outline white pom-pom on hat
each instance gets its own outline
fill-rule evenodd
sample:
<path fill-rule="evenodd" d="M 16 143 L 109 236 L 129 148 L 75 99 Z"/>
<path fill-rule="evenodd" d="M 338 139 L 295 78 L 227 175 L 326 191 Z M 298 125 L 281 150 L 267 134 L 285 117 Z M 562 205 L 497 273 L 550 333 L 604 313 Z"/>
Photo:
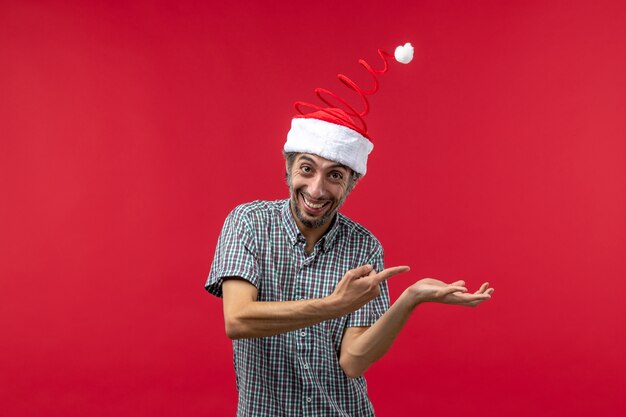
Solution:
<path fill-rule="evenodd" d="M 406 43 L 405 45 L 401 45 L 396 48 L 394 54 L 395 59 L 399 62 L 403 64 L 407 64 L 411 62 L 413 58 L 414 54 L 414 49 L 411 43 Z"/>

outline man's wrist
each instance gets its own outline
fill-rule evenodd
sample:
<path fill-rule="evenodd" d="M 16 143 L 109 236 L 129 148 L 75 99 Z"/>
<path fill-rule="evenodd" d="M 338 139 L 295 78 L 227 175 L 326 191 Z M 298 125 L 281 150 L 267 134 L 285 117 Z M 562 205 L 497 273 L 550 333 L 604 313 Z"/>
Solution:
<path fill-rule="evenodd" d="M 349 313 L 343 310 L 339 298 L 335 294 L 331 294 L 321 299 L 320 300 L 322 311 L 329 313 L 332 317 L 330 318 L 337 318 Z"/>
<path fill-rule="evenodd" d="M 408 287 L 401 295 L 398 300 L 402 299 L 412 311 L 414 309 L 426 301 L 418 291 L 412 287 Z"/>

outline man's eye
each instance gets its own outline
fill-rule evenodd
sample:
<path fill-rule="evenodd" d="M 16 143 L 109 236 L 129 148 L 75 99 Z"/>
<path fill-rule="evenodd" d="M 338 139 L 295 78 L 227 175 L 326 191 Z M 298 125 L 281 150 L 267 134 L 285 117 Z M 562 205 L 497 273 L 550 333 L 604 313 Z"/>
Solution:
<path fill-rule="evenodd" d="M 302 166 L 301 169 L 303 172 L 307 173 L 311 172 L 311 168 L 308 166 Z"/>
<path fill-rule="evenodd" d="M 332 174 L 331 172 L 331 178 L 334 180 L 339 180 L 343 179 L 343 175 L 341 173 L 337 172 L 333 172 Z"/>

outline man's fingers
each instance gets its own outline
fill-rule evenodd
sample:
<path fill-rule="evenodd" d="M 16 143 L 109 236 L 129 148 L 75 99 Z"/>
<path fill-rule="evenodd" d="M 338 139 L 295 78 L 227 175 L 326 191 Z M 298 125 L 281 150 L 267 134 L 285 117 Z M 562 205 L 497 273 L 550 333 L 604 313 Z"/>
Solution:
<path fill-rule="evenodd" d="M 459 286 L 465 286 L 465 281 L 463 280 L 460 280 L 453 282 L 448 285 Z"/>
<path fill-rule="evenodd" d="M 447 302 L 460 305 L 473 307 L 478 305 L 491 298 L 491 295 L 495 289 L 489 287 L 489 283 L 487 282 L 483 283 L 475 293 L 468 293 L 466 287 L 457 285 L 452 285 L 457 283 L 456 282 L 442 289 L 441 290 L 444 297 L 449 297 Z"/>
<path fill-rule="evenodd" d="M 442 290 L 445 296 L 446 295 L 451 294 L 457 292 L 465 293 L 467 292 L 467 288 L 463 286 L 454 285 L 450 285 L 448 286 L 443 288 Z"/>
<path fill-rule="evenodd" d="M 396 266 L 398 267 L 393 267 L 385 269 L 377 274 L 373 276 L 374 280 L 378 283 L 380 283 L 395 275 L 409 271 L 411 269 L 407 266 Z"/>
<path fill-rule="evenodd" d="M 488 282 L 484 282 L 480 287 L 475 293 L 476 294 L 481 294 L 485 292 L 489 286 L 489 284 Z"/>
<path fill-rule="evenodd" d="M 465 305 L 469 305 L 472 306 L 477 305 L 491 298 L 490 295 L 486 293 L 482 294 L 471 294 L 465 293 L 467 294 L 458 294 L 457 296 L 459 300 L 463 300 L 461 304 Z"/>
<path fill-rule="evenodd" d="M 358 279 L 366 276 L 371 273 L 373 269 L 372 265 L 368 264 L 361 266 L 348 271 L 345 276 L 351 279 Z"/>

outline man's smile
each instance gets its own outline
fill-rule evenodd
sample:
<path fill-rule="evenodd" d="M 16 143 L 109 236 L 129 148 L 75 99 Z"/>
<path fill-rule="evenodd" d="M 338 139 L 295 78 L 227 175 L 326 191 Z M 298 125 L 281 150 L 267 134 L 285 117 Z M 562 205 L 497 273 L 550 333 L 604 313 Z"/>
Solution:
<path fill-rule="evenodd" d="M 327 201 L 317 202 L 306 197 L 303 193 L 299 193 L 306 209 L 307 209 L 307 211 L 313 214 L 318 214 L 322 212 L 324 208 L 325 207 L 330 204 L 330 201 Z"/>

